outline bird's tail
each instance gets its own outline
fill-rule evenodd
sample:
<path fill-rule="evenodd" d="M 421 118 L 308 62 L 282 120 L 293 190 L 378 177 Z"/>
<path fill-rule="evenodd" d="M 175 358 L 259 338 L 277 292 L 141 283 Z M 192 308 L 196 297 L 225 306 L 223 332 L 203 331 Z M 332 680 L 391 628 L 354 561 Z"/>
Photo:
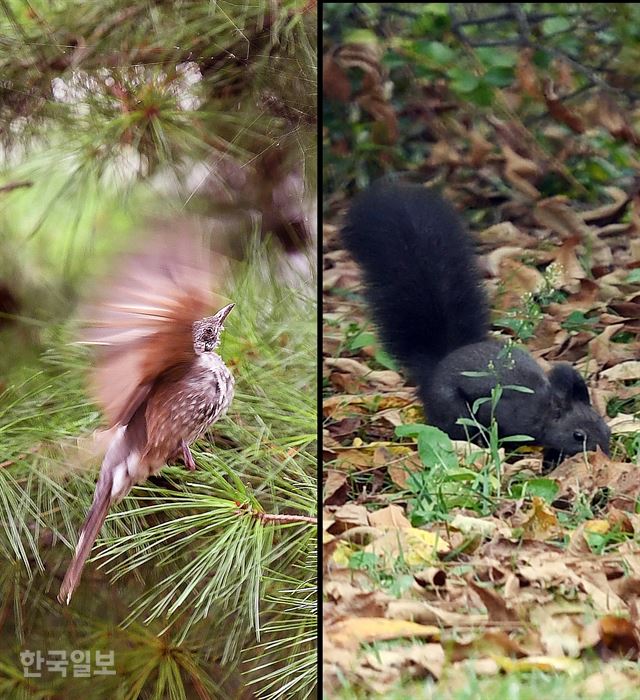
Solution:
<path fill-rule="evenodd" d="M 69 604 L 73 593 L 81 578 L 82 570 L 105 520 L 112 500 L 111 492 L 112 480 L 108 479 L 99 479 L 94 496 L 93 502 L 81 530 L 73 558 L 66 573 L 58 594 L 58 602 Z"/>
<path fill-rule="evenodd" d="M 131 474 L 135 474 L 140 459 L 139 446 L 146 441 L 146 431 L 140 429 L 139 418 L 143 413 L 125 426 L 121 426 L 115 431 L 111 444 L 104 457 L 95 491 L 92 505 L 81 529 L 74 555 L 62 583 L 58 596 L 59 602 L 68 604 L 80 580 L 84 565 L 106 518 L 110 506 L 122 499 L 131 488 L 134 480 Z"/>

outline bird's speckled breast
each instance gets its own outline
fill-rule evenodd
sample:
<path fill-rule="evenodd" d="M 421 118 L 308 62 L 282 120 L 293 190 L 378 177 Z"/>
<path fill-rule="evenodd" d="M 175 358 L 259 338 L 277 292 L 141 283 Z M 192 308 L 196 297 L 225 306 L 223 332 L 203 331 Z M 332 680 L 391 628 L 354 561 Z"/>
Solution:
<path fill-rule="evenodd" d="M 197 356 L 187 372 L 177 381 L 168 383 L 159 389 L 151 398 L 146 410 L 147 433 L 146 460 L 153 472 L 166 463 L 167 458 L 175 457 L 181 454 L 181 440 L 189 444 L 196 440 L 206 429 L 226 412 L 233 398 L 234 380 L 231 374 L 219 356 L 211 352 Z"/>
<path fill-rule="evenodd" d="M 185 379 L 187 398 L 192 407 L 192 422 L 191 431 L 184 438 L 188 444 L 194 441 L 204 432 L 206 428 L 224 415 L 232 402 L 234 391 L 234 378 L 222 360 L 217 354 L 210 352 L 199 356 L 193 368 Z"/>

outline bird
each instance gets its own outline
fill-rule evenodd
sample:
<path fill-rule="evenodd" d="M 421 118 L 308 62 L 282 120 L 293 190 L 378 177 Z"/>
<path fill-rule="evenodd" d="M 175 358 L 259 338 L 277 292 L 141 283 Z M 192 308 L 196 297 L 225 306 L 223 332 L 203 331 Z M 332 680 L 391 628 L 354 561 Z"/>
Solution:
<path fill-rule="evenodd" d="M 79 533 L 78 541 L 58 594 L 59 602 L 68 605 L 81 577 L 83 568 L 111 507 L 123 499 L 134 485 L 157 473 L 167 462 L 181 457 L 189 471 L 197 468 L 189 447 L 212 424 L 225 414 L 233 399 L 235 378 L 216 352 L 227 317 L 235 303 L 228 303 L 212 315 L 205 315 L 219 305 L 219 298 L 212 290 L 212 259 L 208 251 L 192 236 L 165 233 L 148 242 L 143 250 L 123 256 L 98 300 L 87 305 L 84 312 L 82 343 L 95 346 L 96 354 L 90 377 L 92 396 L 107 418 L 110 441 L 102 462 L 91 506 Z"/>

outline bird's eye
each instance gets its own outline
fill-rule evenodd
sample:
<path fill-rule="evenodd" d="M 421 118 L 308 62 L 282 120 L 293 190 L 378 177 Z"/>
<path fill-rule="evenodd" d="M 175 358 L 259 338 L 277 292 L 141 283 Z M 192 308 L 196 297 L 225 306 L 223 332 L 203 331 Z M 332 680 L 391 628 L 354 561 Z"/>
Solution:
<path fill-rule="evenodd" d="M 574 430 L 573 435 L 574 439 L 579 442 L 584 442 L 586 438 L 586 435 L 584 431 L 580 430 Z"/>

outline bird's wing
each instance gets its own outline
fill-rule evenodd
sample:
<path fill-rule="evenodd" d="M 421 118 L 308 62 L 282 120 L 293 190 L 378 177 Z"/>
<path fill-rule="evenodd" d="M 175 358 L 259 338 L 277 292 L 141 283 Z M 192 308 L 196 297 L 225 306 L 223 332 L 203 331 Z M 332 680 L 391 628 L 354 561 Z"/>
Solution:
<path fill-rule="evenodd" d="M 96 359 L 90 382 L 94 398 L 104 411 L 110 425 L 125 424 L 148 395 L 158 377 L 174 366 L 189 363 L 194 357 L 192 323 L 204 317 L 219 303 L 219 298 L 212 291 L 214 281 L 219 284 L 222 273 L 220 261 L 216 261 L 215 270 L 210 253 L 195 236 L 184 233 L 156 235 L 147 241 L 143 251 L 121 258 L 117 273 L 107 280 L 102 292 L 97 295 L 100 300 L 86 307 L 84 318 L 86 330 L 81 341 L 96 346 Z"/>
<path fill-rule="evenodd" d="M 194 418 L 195 408 L 189 404 L 185 404 L 184 387 L 180 386 L 185 375 L 193 371 L 193 365 L 178 365 L 165 372 L 155 383 L 146 401 L 145 422 L 146 451 L 143 458 L 153 464 L 160 462 L 164 463 L 176 447 L 176 435 L 186 435 Z M 189 397 L 191 401 L 196 397 Z"/>

